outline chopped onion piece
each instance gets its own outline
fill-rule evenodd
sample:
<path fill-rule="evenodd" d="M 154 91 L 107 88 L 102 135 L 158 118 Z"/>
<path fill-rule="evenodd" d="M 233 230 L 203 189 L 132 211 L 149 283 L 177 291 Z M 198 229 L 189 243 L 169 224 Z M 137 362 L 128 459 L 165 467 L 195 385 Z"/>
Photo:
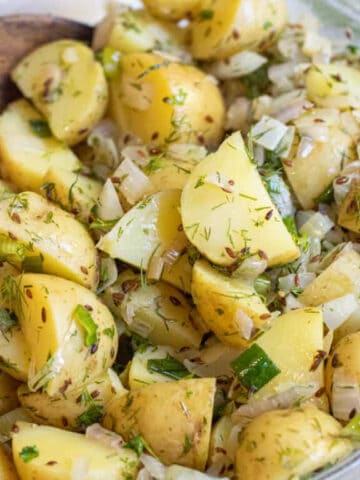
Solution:
<path fill-rule="evenodd" d="M 211 184 L 216 186 L 219 187 L 225 191 L 229 193 L 234 193 L 235 189 L 234 181 L 226 177 L 226 176 L 219 172 L 215 172 L 210 174 L 205 178 L 205 183 Z"/>
<path fill-rule="evenodd" d="M 96 423 L 86 428 L 85 437 L 99 442 L 105 446 L 115 449 L 119 449 L 123 447 L 126 443 L 123 438 L 119 435 L 111 431 L 103 428 L 100 424 Z"/>
<path fill-rule="evenodd" d="M 334 227 L 334 222 L 327 216 L 319 212 L 316 212 L 304 223 L 300 229 L 301 235 L 307 235 L 312 238 L 314 237 L 319 239 L 323 239 L 328 232 Z"/>
<path fill-rule="evenodd" d="M 201 350 L 196 350 L 193 352 L 184 352 L 183 356 L 179 355 L 179 359 L 182 360 L 186 368 L 195 375 L 205 378 L 209 377 L 232 376 L 233 374 L 230 363 L 239 355 L 239 349 L 228 346 L 219 342 L 212 346 Z"/>
<path fill-rule="evenodd" d="M 330 301 L 326 303 L 321 306 L 323 313 L 323 318 L 325 323 L 330 330 L 334 330 L 339 327 L 356 311 L 359 306 L 359 304 L 354 294 L 348 294 Z"/>
<path fill-rule="evenodd" d="M 212 64 L 209 69 L 210 73 L 219 79 L 222 80 L 238 78 L 249 74 L 259 69 L 260 67 L 268 62 L 267 58 L 255 52 L 249 51 L 243 51 L 224 60 L 220 60 Z"/>
<path fill-rule="evenodd" d="M 297 152 L 297 156 L 301 158 L 305 158 L 309 156 L 310 155 L 314 148 L 314 143 L 311 137 L 301 137 Z"/>
<path fill-rule="evenodd" d="M 226 440 L 225 448 L 227 453 L 227 455 L 231 460 L 235 461 L 236 453 L 237 448 L 239 443 L 239 435 L 243 429 L 243 426 L 239 423 L 235 425 L 234 425 L 227 439 Z"/>
<path fill-rule="evenodd" d="M 135 163 L 128 158 L 126 158 L 121 163 L 113 175 L 113 180 L 115 178 L 120 181 L 120 185 L 119 190 L 130 204 L 133 205 L 143 198 L 151 189 L 151 183 L 147 176 L 143 173 Z"/>
<path fill-rule="evenodd" d="M 254 279 L 261 275 L 268 267 L 268 261 L 264 258 L 259 257 L 258 255 L 254 255 L 245 259 L 240 265 L 234 274 L 234 275 L 242 277 L 246 279 Z"/>
<path fill-rule="evenodd" d="M 263 95 L 254 99 L 252 103 L 252 116 L 254 120 L 259 121 L 262 117 L 266 115 L 270 115 L 273 99 L 271 96 L 267 95 Z"/>
<path fill-rule="evenodd" d="M 250 340 L 253 330 L 254 326 L 254 322 L 253 321 L 243 310 L 239 308 L 236 312 L 234 316 L 234 321 L 239 327 L 242 337 L 246 340 Z"/>
<path fill-rule="evenodd" d="M 360 390 L 356 379 L 345 372 L 344 367 L 338 367 L 334 371 L 331 401 L 333 416 L 339 420 L 349 421 L 350 417 L 350 413 L 356 413 L 360 412 Z"/>
<path fill-rule="evenodd" d="M 310 109 L 314 105 L 305 99 L 300 99 L 284 108 L 276 113 L 275 118 L 283 123 L 287 123 L 299 117 L 306 111 Z"/>
<path fill-rule="evenodd" d="M 295 288 L 304 289 L 313 281 L 316 277 L 315 273 L 307 272 L 303 272 L 305 273 L 290 274 L 279 278 L 278 281 L 279 290 L 284 291 L 282 292 L 288 293 Z"/>
<path fill-rule="evenodd" d="M 295 134 L 295 127 L 291 126 L 286 128 L 288 129 L 287 130 L 283 138 L 280 142 L 276 150 L 276 153 L 278 153 L 280 157 L 280 158 L 285 159 L 289 157 L 294 142 Z"/>
<path fill-rule="evenodd" d="M 265 150 L 262 146 L 258 145 L 255 145 L 254 148 L 254 158 L 255 162 L 258 166 L 262 166 L 265 162 L 266 159 Z"/>
<path fill-rule="evenodd" d="M 288 294 L 285 300 L 286 303 L 283 309 L 283 312 L 286 313 L 303 307 L 304 305 L 292 294 Z"/>
<path fill-rule="evenodd" d="M 124 159 L 127 158 L 134 162 L 134 163 L 140 167 L 145 167 L 149 163 L 151 158 L 150 157 L 149 153 L 145 146 L 140 146 L 132 145 L 130 146 L 126 146 L 123 150 L 122 148 L 121 154 Z"/>
<path fill-rule="evenodd" d="M 154 479 L 159 480 L 164 480 L 165 478 L 166 468 L 160 461 L 149 455 L 143 453 L 140 458 L 141 463 L 145 466 L 144 467 Z"/>
<path fill-rule="evenodd" d="M 115 125 L 110 119 L 104 119 L 96 125 L 87 139 L 87 144 L 92 148 L 94 155 L 93 169 L 96 174 L 105 181 L 110 174 L 118 165 L 120 161 L 120 156 L 117 147 L 118 133 Z"/>
<path fill-rule="evenodd" d="M 151 258 L 148 265 L 146 276 L 148 280 L 151 280 L 156 281 L 160 280 L 164 269 L 165 264 L 165 260 L 162 256 L 162 255 L 155 252 Z"/>
<path fill-rule="evenodd" d="M 100 194 L 97 205 L 97 215 L 103 220 L 113 220 L 121 218 L 123 216 L 124 212 L 117 193 L 115 188 L 111 180 L 107 179 Z"/>
<path fill-rule="evenodd" d="M 182 231 L 177 234 L 175 238 L 169 247 L 162 255 L 163 260 L 165 265 L 171 266 L 174 265 L 185 249 L 189 244 L 188 240 L 184 232 Z"/>
<path fill-rule="evenodd" d="M 295 75 L 295 69 L 299 63 L 292 61 L 280 64 L 271 65 L 268 71 L 268 76 L 270 80 L 274 85 L 276 87 L 276 91 L 280 93 L 284 92 L 288 92 L 294 89 L 294 84 L 292 80 Z"/>
<path fill-rule="evenodd" d="M 251 109 L 251 104 L 250 100 L 244 97 L 238 97 L 231 104 L 227 111 L 225 128 L 228 130 L 239 130 L 244 131 L 248 130 L 249 124 L 248 126 Z"/>
<path fill-rule="evenodd" d="M 188 144 L 172 143 L 168 145 L 167 152 L 168 156 L 177 160 L 198 162 L 204 159 L 207 155 L 207 151 L 206 147 L 200 145 L 192 144 Z"/>
<path fill-rule="evenodd" d="M 345 130 L 352 138 L 354 142 L 357 142 L 359 138 L 360 130 L 360 126 L 358 122 L 355 118 L 352 112 L 348 111 L 340 114 L 340 120 L 342 125 Z"/>
<path fill-rule="evenodd" d="M 109 257 L 101 257 L 100 272 L 100 285 L 97 290 L 97 294 L 99 294 L 112 285 L 116 282 L 118 275 L 117 267 L 115 260 Z"/>
<path fill-rule="evenodd" d="M 254 143 L 258 144 L 262 146 L 266 149 L 274 152 L 288 131 L 286 125 L 266 115 L 264 115 L 260 121 L 252 127 L 252 136 Z"/>
<path fill-rule="evenodd" d="M 276 116 L 280 112 L 289 107 L 297 103 L 297 102 L 306 100 L 306 89 L 296 89 L 292 91 L 285 93 L 273 98 L 272 100 L 270 112 L 271 116 Z"/>
<path fill-rule="evenodd" d="M 304 54 L 310 57 L 315 61 L 319 63 L 329 63 L 332 55 L 332 46 L 331 41 L 324 37 L 319 35 L 316 31 L 306 30 L 302 50 Z"/>
<path fill-rule="evenodd" d="M 144 468 L 142 468 L 138 473 L 136 480 L 153 480 L 153 478 L 148 471 Z"/>

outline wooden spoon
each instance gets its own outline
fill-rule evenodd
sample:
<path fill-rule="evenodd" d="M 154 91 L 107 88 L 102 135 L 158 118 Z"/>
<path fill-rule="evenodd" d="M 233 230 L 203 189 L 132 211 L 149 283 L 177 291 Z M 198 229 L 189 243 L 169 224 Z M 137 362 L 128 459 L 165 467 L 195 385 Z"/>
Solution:
<path fill-rule="evenodd" d="M 86 25 L 70 20 L 43 15 L 13 15 L 0 17 L 0 111 L 11 101 L 18 97 L 20 93 L 16 87 L 11 81 L 9 75 L 14 66 L 27 54 L 42 44 L 59 39 L 67 38 L 75 39 L 90 43 L 92 35 L 92 28 Z"/>

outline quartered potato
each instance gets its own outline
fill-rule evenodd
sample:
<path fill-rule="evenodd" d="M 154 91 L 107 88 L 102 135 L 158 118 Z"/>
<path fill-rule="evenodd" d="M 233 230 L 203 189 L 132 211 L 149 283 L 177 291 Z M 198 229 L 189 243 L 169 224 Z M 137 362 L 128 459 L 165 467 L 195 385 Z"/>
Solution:
<path fill-rule="evenodd" d="M 35 265 L 36 270 L 64 277 L 90 288 L 95 288 L 98 282 L 97 261 L 97 254 L 94 243 L 84 227 L 69 214 L 65 212 L 36 193 L 24 192 L 17 195 L 5 195 L 0 200 L 0 234 L 3 238 L 3 247 L 5 256 L 20 266 L 26 264 L 30 270 Z"/>
<path fill-rule="evenodd" d="M 30 363 L 30 353 L 23 333 L 19 325 L 15 324 L 7 330 L 0 332 L 0 369 L 15 379 L 26 382 L 27 381 Z M 17 288 L 16 283 L 12 284 Z"/>
<path fill-rule="evenodd" d="M 12 73 L 12 78 L 25 97 L 31 100 L 47 119 L 53 135 L 60 140 L 70 145 L 74 145 L 87 137 L 92 129 L 104 114 L 108 99 L 108 89 L 105 77 L 101 65 L 95 61 L 94 54 L 88 47 L 81 43 L 73 40 L 59 40 L 39 47 L 24 58 L 15 68 Z"/>
<path fill-rule="evenodd" d="M 120 395 L 127 392 L 122 385 L 116 373 L 110 369 L 108 371 L 85 386 L 81 392 L 71 393 L 50 397 L 46 392 L 31 392 L 29 388 L 25 385 L 20 386 L 18 393 L 19 400 L 22 406 L 25 410 L 32 417 L 33 421 L 38 423 L 76 431 L 83 431 L 90 425 L 99 421 L 103 416 L 105 407 L 110 401 L 114 395 Z"/>
<path fill-rule="evenodd" d="M 282 221 L 278 212 L 264 186 L 255 165 L 250 160 L 240 133 L 235 133 L 225 140 L 217 152 L 208 156 L 194 168 L 182 193 L 181 202 L 181 212 L 184 230 L 190 242 L 213 263 L 224 266 L 231 266 L 245 254 L 258 252 L 266 258 L 269 266 L 290 262 L 299 256 L 298 248 Z"/>
<path fill-rule="evenodd" d="M 78 433 L 65 431 L 57 428 L 22 422 L 18 422 L 12 440 L 14 461 L 21 480 L 73 480 L 77 472 L 85 472 L 87 480 L 96 480 L 101 478 L 118 479 L 135 479 L 138 468 L 139 460 L 135 452 L 129 448 L 112 447 Z"/>
<path fill-rule="evenodd" d="M 360 233 L 360 206 L 359 202 L 360 194 L 360 184 L 357 180 L 353 180 L 349 192 L 346 196 L 341 205 L 339 212 L 338 222 L 340 226 L 345 228 L 356 233 Z"/>
<path fill-rule="evenodd" d="M 19 478 L 16 472 L 16 470 L 11 458 L 10 457 L 5 450 L 3 446 L 0 446 L 0 478 L 8 480 L 18 480 Z"/>
<path fill-rule="evenodd" d="M 149 164 L 148 168 L 145 167 L 145 172 L 148 176 L 152 186 L 150 193 L 157 193 L 157 192 L 169 189 L 183 189 L 188 179 L 191 172 L 195 166 L 195 164 L 188 161 L 181 161 L 169 158 L 162 158 L 154 162 Z"/>
<path fill-rule="evenodd" d="M 144 53 L 136 53 L 123 56 L 119 74 L 110 81 L 110 111 L 112 117 L 121 131 L 130 133 L 138 137 L 146 144 L 166 144 L 175 142 L 209 144 L 216 144 L 220 141 L 223 129 L 225 111 L 222 97 L 220 91 L 214 82 L 200 70 L 192 66 L 177 63 L 159 55 Z"/>
<path fill-rule="evenodd" d="M 145 0 L 144 3 L 145 5 L 153 15 L 166 20 L 179 20 L 183 18 L 192 18 L 197 11 L 201 4 L 201 0 L 173 0 L 170 2 L 167 0 Z"/>
<path fill-rule="evenodd" d="M 341 424 L 329 415 L 313 407 L 306 407 L 290 410 L 276 410 L 265 413 L 256 418 L 240 435 L 239 444 L 236 456 L 236 466 L 237 480 L 250 480 L 269 479 L 284 480 L 304 478 L 313 471 L 334 463 L 351 453 L 353 448 L 350 441 L 339 436 L 342 428 Z"/>
<path fill-rule="evenodd" d="M 205 0 L 201 2 L 201 8 L 192 27 L 192 53 L 195 58 L 203 59 L 226 58 L 242 50 L 264 50 L 274 43 L 276 37 L 285 26 L 287 19 L 287 2 L 282 0 Z"/>
<path fill-rule="evenodd" d="M 21 301 L 16 310 L 31 356 L 28 384 L 31 391 L 38 391 L 39 389 L 51 396 L 73 392 L 81 392 L 87 384 L 106 372 L 115 360 L 118 344 L 116 327 L 110 311 L 99 301 L 94 293 L 79 285 L 64 279 L 53 276 L 40 274 L 23 274 L 18 279 L 18 285 Z"/>
<path fill-rule="evenodd" d="M 64 144 L 53 136 L 45 119 L 27 100 L 21 99 L 9 105 L 0 116 L 0 171 L 3 178 L 7 179 L 21 190 L 31 190 L 39 193 L 47 169 L 52 166 L 56 169 L 61 168 L 70 172 L 79 169 L 81 165 L 79 160 L 73 152 Z"/>
<path fill-rule="evenodd" d="M 152 384 L 128 393 L 127 395 L 120 397 L 115 397 L 108 407 L 103 423 L 106 428 L 113 430 L 128 439 L 141 434 L 155 454 L 165 465 L 178 464 L 203 470 L 207 460 L 209 448 L 211 424 L 215 390 L 215 379 L 191 379 L 173 382 Z"/>
<path fill-rule="evenodd" d="M 224 343 L 235 346 L 246 346 L 257 331 L 263 328 L 265 322 L 271 316 L 267 308 L 250 283 L 238 278 L 233 278 L 226 276 L 213 268 L 205 260 L 199 260 L 194 264 L 192 282 L 192 293 L 194 301 L 205 323 L 217 336 Z"/>

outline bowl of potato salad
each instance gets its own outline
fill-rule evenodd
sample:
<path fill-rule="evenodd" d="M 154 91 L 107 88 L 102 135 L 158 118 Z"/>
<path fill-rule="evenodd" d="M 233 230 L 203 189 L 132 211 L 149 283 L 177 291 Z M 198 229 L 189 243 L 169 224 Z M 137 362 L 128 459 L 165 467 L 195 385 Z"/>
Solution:
<path fill-rule="evenodd" d="M 304 13 L 294 18 L 295 4 L 280 0 L 145 0 L 141 7 L 115 4 L 93 28 L 56 17 L 23 15 L 0 17 L 0 34 L 21 52 L 10 55 L 0 46 L 0 429 L 0 478 L 6 480 L 326 480 L 356 480 L 360 466 L 360 233 L 360 49 L 356 7 L 334 1 L 313 5 L 313 16 Z"/>

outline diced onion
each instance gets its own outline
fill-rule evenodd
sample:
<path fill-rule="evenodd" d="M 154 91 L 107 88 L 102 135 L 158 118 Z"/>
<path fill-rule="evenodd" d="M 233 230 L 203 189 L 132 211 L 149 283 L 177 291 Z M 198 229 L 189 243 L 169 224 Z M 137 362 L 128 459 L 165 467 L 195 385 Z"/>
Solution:
<path fill-rule="evenodd" d="M 359 306 L 359 304 L 354 294 L 348 294 L 330 301 L 326 303 L 321 306 L 323 313 L 323 318 L 325 323 L 330 330 L 334 330 L 339 327 L 356 311 Z"/>
<path fill-rule="evenodd" d="M 300 233 L 303 235 L 307 235 L 310 237 L 314 237 L 319 239 L 323 239 L 328 232 L 334 227 L 334 222 L 327 216 L 319 212 L 316 212 L 304 223 L 300 229 Z"/>
<path fill-rule="evenodd" d="M 262 146 L 266 149 L 274 152 L 287 132 L 287 127 L 282 123 L 271 117 L 264 115 L 260 121 L 253 126 L 252 131 L 252 136 L 254 143 L 258 144 Z"/>
<path fill-rule="evenodd" d="M 136 479 L 137 480 L 153 480 L 154 476 L 153 478 L 148 471 L 144 468 L 142 468 L 138 473 Z"/>
<path fill-rule="evenodd" d="M 229 376 L 233 375 L 232 369 L 230 364 L 239 354 L 239 349 L 228 346 L 219 342 L 214 345 L 213 346 L 192 352 L 185 352 L 183 357 L 180 356 L 179 359 L 182 360 L 186 368 L 193 374 L 203 378 L 212 377 Z"/>
<path fill-rule="evenodd" d="M 304 136 L 302 136 L 300 141 L 297 152 L 297 156 L 301 158 L 305 158 L 309 156 L 312 152 L 315 146 L 312 138 Z"/>
<path fill-rule="evenodd" d="M 196 162 L 198 162 L 204 159 L 208 153 L 206 147 L 200 145 L 192 144 L 188 144 L 172 143 L 168 145 L 167 152 L 168 156 L 177 160 Z"/>
<path fill-rule="evenodd" d="M 248 130 L 249 124 L 248 126 L 251 109 L 251 104 L 250 100 L 244 97 L 237 97 L 231 104 L 227 111 L 226 116 L 226 123 L 225 128 L 228 130 L 239 130 L 244 131 Z"/>
<path fill-rule="evenodd" d="M 340 120 L 343 127 L 347 133 L 349 133 L 352 138 L 354 142 L 357 142 L 359 138 L 360 131 L 360 127 L 359 123 L 354 116 L 352 112 L 348 111 L 340 114 Z"/>
<path fill-rule="evenodd" d="M 306 111 L 314 105 L 312 103 L 304 99 L 300 99 L 284 108 L 276 113 L 275 118 L 283 123 L 287 123 L 293 120 L 298 118 L 300 116 Z"/>
<path fill-rule="evenodd" d="M 339 367 L 334 370 L 332 393 L 331 400 L 333 416 L 339 420 L 348 421 L 350 418 L 350 414 L 360 412 L 360 390 L 356 379 L 346 373 L 343 367 Z"/>
<path fill-rule="evenodd" d="M 113 220 L 121 218 L 123 216 L 124 212 L 117 193 L 115 188 L 111 180 L 107 179 L 100 194 L 97 205 L 97 215 L 103 220 Z"/>
<path fill-rule="evenodd" d="M 209 69 L 210 73 L 219 79 L 222 80 L 238 78 L 249 74 L 259 69 L 260 67 L 268 62 L 267 58 L 255 52 L 249 51 L 243 51 L 224 60 L 220 60 L 212 64 Z"/>
<path fill-rule="evenodd" d="M 254 99 L 252 103 L 252 116 L 254 120 L 259 121 L 262 117 L 266 115 L 270 115 L 273 99 L 271 96 L 267 95 L 263 95 Z"/>
<path fill-rule="evenodd" d="M 133 161 L 126 157 L 121 163 L 114 173 L 113 178 L 119 179 L 121 183 L 120 184 L 119 190 L 130 204 L 133 205 L 143 198 L 151 189 L 151 183 L 147 176 L 145 175 Z"/>
<path fill-rule="evenodd" d="M 304 54 L 312 58 L 314 62 L 321 63 L 329 63 L 332 55 L 332 46 L 331 41 L 322 36 L 319 35 L 316 31 L 306 30 L 302 49 Z"/>
<path fill-rule="evenodd" d="M 100 270 L 101 274 L 100 277 L 106 280 L 102 281 L 97 291 L 98 294 L 102 292 L 116 282 L 118 275 L 117 267 L 115 260 L 109 257 L 102 257 L 101 260 Z"/>
<path fill-rule="evenodd" d="M 315 273 L 309 272 L 305 272 L 303 273 L 291 274 L 278 278 L 278 284 L 279 290 L 280 290 L 288 294 L 292 289 L 297 287 L 301 289 L 305 289 L 316 277 Z"/>
<path fill-rule="evenodd" d="M 141 463 L 145 466 L 144 467 L 151 476 L 152 477 L 157 480 L 164 480 L 165 478 L 166 468 L 160 461 L 149 455 L 143 453 L 140 458 Z"/>
<path fill-rule="evenodd" d="M 171 266 L 174 265 L 184 251 L 186 247 L 187 247 L 189 243 L 185 233 L 181 230 L 176 236 L 172 243 L 162 255 L 163 260 L 165 265 Z"/>
<path fill-rule="evenodd" d="M 149 262 L 146 275 L 147 279 L 156 281 L 161 279 L 165 264 L 165 261 L 161 254 L 158 254 L 156 251 L 152 256 Z"/>
<path fill-rule="evenodd" d="M 264 258 L 262 258 L 256 255 L 257 256 L 252 256 L 245 259 L 240 265 L 234 274 L 234 275 L 242 277 L 246 279 L 254 279 L 261 275 L 268 267 L 268 261 Z"/>
<path fill-rule="evenodd" d="M 243 310 L 239 308 L 236 312 L 234 316 L 234 321 L 239 327 L 242 336 L 245 340 L 249 340 L 251 338 L 254 326 L 254 322 L 253 321 Z"/>
<path fill-rule="evenodd" d="M 115 124 L 106 118 L 97 124 L 87 139 L 87 143 L 92 149 L 94 153 L 94 158 L 92 167 L 97 176 L 101 178 L 105 181 L 110 174 L 118 165 L 120 160 L 120 156 L 117 148 L 118 134 Z"/>
<path fill-rule="evenodd" d="M 343 169 L 339 177 L 336 178 L 333 183 L 334 191 L 335 201 L 337 205 L 341 205 L 341 204 L 350 190 L 351 186 L 353 180 L 360 180 L 360 160 L 349 163 L 344 169 Z"/>
<path fill-rule="evenodd" d="M 279 154 L 280 158 L 285 159 L 289 157 L 293 144 L 295 137 L 295 127 L 291 126 L 286 128 L 288 129 L 287 130 L 284 136 L 280 142 L 276 150 L 277 153 Z"/>
<path fill-rule="evenodd" d="M 285 300 L 285 305 L 283 309 L 283 312 L 286 313 L 303 307 L 304 305 L 292 294 L 288 294 Z"/>
<path fill-rule="evenodd" d="M 237 448 L 239 443 L 239 435 L 243 429 L 243 426 L 239 423 L 233 427 L 227 439 L 226 440 L 225 448 L 227 453 L 227 455 L 231 460 L 235 461 L 236 453 Z"/>
<path fill-rule="evenodd" d="M 86 428 L 85 437 L 99 442 L 105 446 L 115 449 L 119 449 L 123 447 L 126 443 L 123 438 L 119 435 L 111 431 L 103 428 L 100 424 L 96 423 Z"/>
<path fill-rule="evenodd" d="M 124 159 L 127 158 L 134 162 L 134 163 L 140 167 L 145 167 L 150 161 L 150 156 L 148 150 L 143 146 L 130 145 L 122 149 L 121 154 Z"/>
<path fill-rule="evenodd" d="M 294 89 L 294 84 L 292 80 L 295 75 L 295 69 L 298 64 L 297 62 L 291 61 L 286 63 L 271 65 L 268 71 L 268 76 L 270 80 L 274 85 L 276 87 L 276 91 L 280 93 L 284 92 L 288 92 Z"/>

